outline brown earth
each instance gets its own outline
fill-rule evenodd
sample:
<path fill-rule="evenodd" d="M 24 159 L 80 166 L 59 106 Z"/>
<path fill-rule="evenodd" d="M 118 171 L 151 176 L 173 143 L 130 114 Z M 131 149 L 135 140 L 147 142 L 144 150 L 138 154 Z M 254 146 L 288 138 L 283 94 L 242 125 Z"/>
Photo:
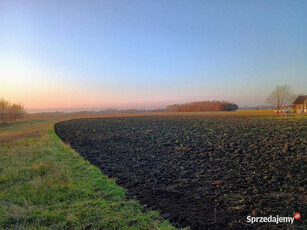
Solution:
<path fill-rule="evenodd" d="M 55 125 L 56 132 L 63 141 L 69 144 L 86 159 L 98 166 L 104 174 L 116 179 L 117 183 L 126 188 L 128 196 L 135 196 L 145 207 L 159 211 L 162 216 L 170 220 L 175 226 L 182 227 L 189 226 L 193 229 L 239 229 L 254 228 L 259 229 L 286 228 L 291 226 L 284 224 L 255 224 L 251 225 L 246 222 L 247 216 L 293 216 L 293 212 L 300 212 L 303 217 L 299 220 L 295 220 L 295 226 L 301 228 L 306 227 L 306 203 L 307 199 L 306 186 L 307 119 L 262 119 L 258 117 L 230 116 L 148 116 L 146 117 L 77 119 L 61 122 Z"/>

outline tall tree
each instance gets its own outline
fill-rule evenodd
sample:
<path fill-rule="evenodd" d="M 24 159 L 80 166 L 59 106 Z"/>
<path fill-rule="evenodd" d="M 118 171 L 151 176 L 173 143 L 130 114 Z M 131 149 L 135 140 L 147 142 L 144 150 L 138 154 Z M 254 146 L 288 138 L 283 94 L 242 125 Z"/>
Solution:
<path fill-rule="evenodd" d="M 282 107 L 288 104 L 293 102 L 293 94 L 290 86 L 288 85 L 279 85 L 275 87 L 275 88 L 267 98 L 266 100 L 268 105 L 269 104 L 273 106 L 277 109 L 278 113 L 280 111 Z"/>

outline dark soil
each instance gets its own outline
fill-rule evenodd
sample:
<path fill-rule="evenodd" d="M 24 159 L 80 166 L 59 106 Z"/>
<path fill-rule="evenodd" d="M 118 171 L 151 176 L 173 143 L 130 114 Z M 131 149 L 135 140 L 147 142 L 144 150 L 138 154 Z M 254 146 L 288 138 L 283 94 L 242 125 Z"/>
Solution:
<path fill-rule="evenodd" d="M 307 119 L 266 119 L 241 117 L 175 116 L 153 116 L 151 117 L 113 118 L 83 119 L 60 122 L 55 125 L 56 132 L 63 141 L 69 144 L 86 159 L 100 168 L 102 172 L 110 177 L 115 178 L 117 183 L 127 189 L 127 196 L 135 196 L 147 208 L 158 210 L 163 217 L 170 220 L 176 227 L 185 227 L 189 226 L 193 229 L 244 229 L 255 228 L 259 229 L 286 228 L 291 226 L 284 224 L 247 224 L 247 216 L 293 216 L 293 212 L 300 212 L 303 217 L 299 220 L 295 220 L 295 226 L 303 228 L 307 226 L 306 219 L 306 203 L 307 199 L 306 184 Z"/>

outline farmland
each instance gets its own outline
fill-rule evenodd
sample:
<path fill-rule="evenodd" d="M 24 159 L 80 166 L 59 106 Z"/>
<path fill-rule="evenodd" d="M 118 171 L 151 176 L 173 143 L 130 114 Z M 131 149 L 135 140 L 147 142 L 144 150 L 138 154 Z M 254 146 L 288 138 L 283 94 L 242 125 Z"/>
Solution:
<path fill-rule="evenodd" d="M 68 144 L 87 160 L 99 167 L 103 174 L 115 179 L 116 183 L 127 189 L 127 196 L 137 198 L 143 206 L 150 210 L 157 210 L 165 218 L 178 227 L 185 227 L 189 226 L 193 229 L 217 229 L 228 228 L 239 229 L 252 227 L 246 223 L 246 216 L 268 216 L 272 215 L 287 216 L 293 216 L 293 212 L 300 212 L 302 216 L 306 215 L 306 169 L 307 119 L 292 117 L 287 118 L 232 115 L 215 116 L 210 113 L 206 115 L 158 116 L 77 119 L 62 122 L 55 124 L 55 131 L 64 142 Z M 302 227 L 306 225 L 305 219 L 295 221 L 295 225 Z M 257 228 L 272 228 L 278 225 L 262 225 L 253 224 Z"/>
<path fill-rule="evenodd" d="M 115 184 L 114 180 L 102 175 L 99 169 L 90 164 L 68 146 L 64 145 L 54 132 L 53 124 L 60 120 L 73 118 L 66 116 L 54 116 L 46 118 L 47 116 L 34 117 L 29 115 L 26 120 L 0 124 L 0 229 L 175 229 L 155 211 L 144 212 L 144 208 L 135 200 L 126 198 L 124 189 Z"/>

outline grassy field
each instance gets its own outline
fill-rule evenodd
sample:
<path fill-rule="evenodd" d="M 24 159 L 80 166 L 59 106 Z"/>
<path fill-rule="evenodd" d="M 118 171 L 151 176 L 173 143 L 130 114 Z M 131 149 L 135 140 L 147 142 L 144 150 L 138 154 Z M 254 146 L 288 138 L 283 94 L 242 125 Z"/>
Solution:
<path fill-rule="evenodd" d="M 130 229 L 174 229 L 170 224 L 153 211 L 145 212 L 142 206 L 135 200 L 128 200 L 125 196 L 125 191 L 112 180 L 101 174 L 100 170 L 87 162 L 68 146 L 64 145 L 54 132 L 53 128 L 54 118 L 50 119 L 35 119 L 6 124 L 0 124 L 0 229 Z"/>
<path fill-rule="evenodd" d="M 169 113 L 149 113 L 142 114 L 90 115 L 68 115 L 60 116 L 54 115 L 46 116 L 28 115 L 27 120 L 0 124 L 0 229 L 131 229 L 174 229 L 171 225 L 159 216 L 157 212 L 145 212 L 142 206 L 135 200 L 128 200 L 125 196 L 125 190 L 117 186 L 113 180 L 101 174 L 100 170 L 87 162 L 58 138 L 54 132 L 53 126 L 55 121 L 85 117 L 95 117 L 161 115 L 169 115 Z M 239 111 L 235 112 L 184 113 L 172 113 L 172 115 L 205 114 L 212 116 L 227 115 L 254 115 L 269 118 L 280 118 L 271 111 Z"/>

